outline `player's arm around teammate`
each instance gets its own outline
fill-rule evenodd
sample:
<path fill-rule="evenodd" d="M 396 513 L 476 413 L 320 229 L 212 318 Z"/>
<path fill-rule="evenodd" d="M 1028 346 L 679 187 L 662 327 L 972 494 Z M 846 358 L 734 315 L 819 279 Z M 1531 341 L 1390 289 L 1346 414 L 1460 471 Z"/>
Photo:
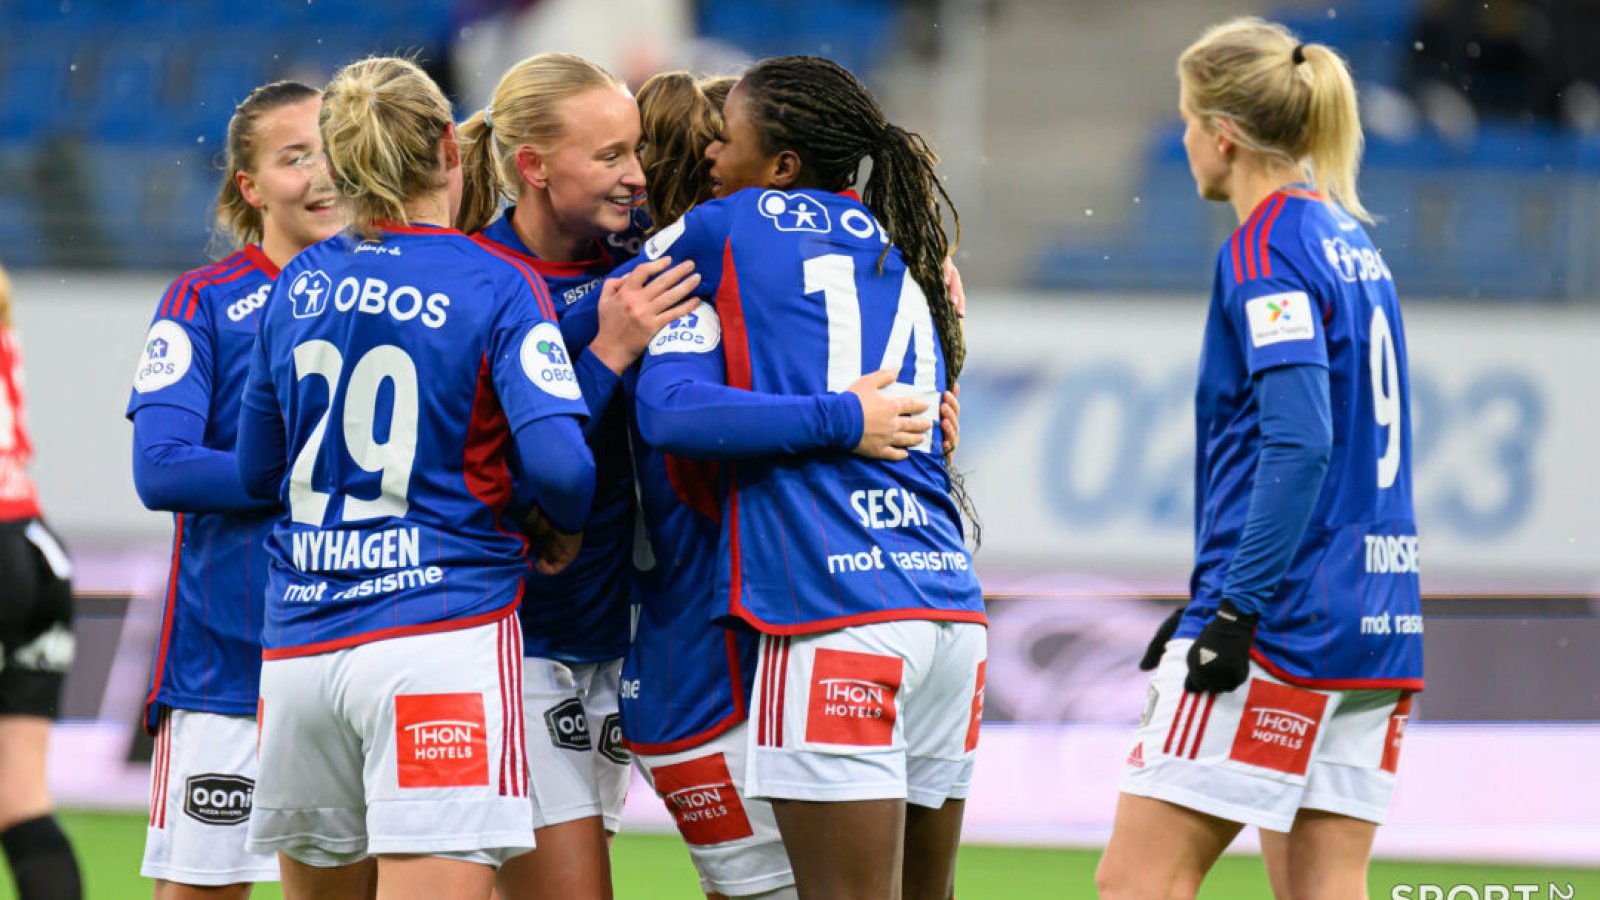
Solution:
<path fill-rule="evenodd" d="M 261 682 L 260 778 L 248 846 L 279 853 L 287 898 L 360 896 L 372 883 L 366 859 L 375 857 L 379 898 L 487 898 L 500 864 L 534 845 L 520 696 L 521 634 L 514 615 L 521 598 L 527 548 L 507 513 L 513 501 L 536 504 L 556 526 L 574 531 L 588 513 L 595 469 L 580 428 L 585 415 L 544 284 L 526 265 L 488 252 L 451 226 L 460 189 L 460 154 L 447 100 L 415 63 L 375 57 L 344 67 L 325 90 L 320 124 L 334 181 L 353 210 L 351 230 L 302 253 L 282 273 L 257 341 L 240 417 L 239 468 L 244 487 L 256 496 L 280 496 L 288 509 L 273 531 Z"/>
<path fill-rule="evenodd" d="M 569 345 L 580 391 L 592 415 L 588 431 L 598 470 L 595 502 L 569 566 L 557 574 L 543 567 L 529 573 L 521 616 L 527 657 L 522 675 L 531 767 L 537 849 L 510 861 L 500 872 L 500 889 L 508 900 L 537 897 L 610 898 L 609 836 L 617 831 L 629 776 L 627 751 L 620 745 L 617 705 L 618 674 L 628 641 L 632 542 L 636 511 L 623 411 L 614 401 L 621 374 L 633 364 L 650 338 L 681 311 L 677 308 L 700 279 L 688 266 L 655 265 L 631 279 L 606 282 L 606 275 L 632 254 L 638 196 L 645 185 L 638 161 L 639 115 L 633 100 L 619 80 L 584 59 L 568 54 L 547 53 L 524 59 L 504 74 L 487 106 L 463 123 L 464 193 L 456 223 L 486 248 L 529 265 L 548 285 L 565 335 L 574 315 L 587 319 L 598 332 Z M 578 302 L 605 282 L 598 304 Z M 552 542 L 573 548 L 575 540 L 558 534 Z M 515 201 L 496 218 L 501 199 Z"/>
<path fill-rule="evenodd" d="M 12 326 L 11 281 L 0 266 L 0 581 L 5 591 L 0 606 L 0 786 L 0 844 L 21 900 L 77 900 L 81 895 L 79 869 L 70 843 L 56 821 L 46 779 L 46 762 L 51 723 L 58 717 L 63 683 L 75 656 L 70 558 L 43 521 L 36 488 L 26 470 L 33 451 L 26 424 L 20 341 Z"/>
<path fill-rule="evenodd" d="M 251 804 L 245 799 L 256 781 L 255 720 L 266 565 L 264 541 L 281 506 L 247 496 L 240 481 L 234 452 L 239 398 L 262 309 L 278 270 L 303 248 L 337 233 L 344 222 L 327 172 L 317 125 L 320 97 L 315 89 L 292 81 L 260 86 L 240 103 L 228 126 L 224 180 L 216 204 L 218 228 L 238 250 L 217 264 L 187 273 L 166 291 L 147 339 L 127 411 L 134 423 L 133 481 L 147 508 L 175 513 L 174 557 L 145 723 L 157 737 L 143 874 L 155 880 L 156 898 L 243 897 L 253 882 L 278 879 L 277 861 L 271 854 L 251 854 L 244 847 Z M 216 803 L 193 801 L 195 797 L 235 798 Z"/>
<path fill-rule="evenodd" d="M 1372 566 L 1371 542 L 1416 546 L 1410 487 L 1410 432 L 1403 329 L 1393 282 L 1357 220 L 1369 220 L 1354 190 L 1361 138 L 1353 83 L 1342 59 L 1327 46 L 1300 44 L 1284 27 L 1245 18 L 1214 27 L 1184 52 L 1178 65 L 1185 148 L 1200 195 L 1231 204 L 1242 225 L 1219 253 L 1197 396 L 1197 534 L 1193 597 L 1157 664 L 1146 712 L 1126 765 L 1113 833 L 1096 875 L 1102 898 L 1192 898 L 1218 856 L 1246 823 L 1258 826 L 1273 893 L 1286 900 L 1364 897 L 1371 842 L 1389 803 L 1411 692 L 1421 688 L 1420 606 L 1415 564 Z M 1377 610 L 1385 621 L 1417 622 L 1415 633 L 1371 633 L 1361 624 Z"/>

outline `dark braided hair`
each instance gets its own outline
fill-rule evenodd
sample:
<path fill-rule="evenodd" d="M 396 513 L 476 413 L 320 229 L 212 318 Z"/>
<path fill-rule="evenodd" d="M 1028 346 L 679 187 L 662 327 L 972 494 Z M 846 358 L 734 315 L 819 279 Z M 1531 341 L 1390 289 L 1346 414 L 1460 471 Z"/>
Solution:
<path fill-rule="evenodd" d="M 888 122 L 880 105 L 862 82 L 836 62 L 813 56 L 788 56 L 763 60 L 746 72 L 739 85 L 765 155 L 774 156 L 787 149 L 797 155 L 801 163 L 799 186 L 838 192 L 854 186 L 863 159 L 871 159 L 871 168 L 861 199 L 886 230 L 893 246 L 899 248 L 909 271 L 927 299 L 939 335 L 949 384 L 955 383 L 965 362 L 965 343 L 960 321 L 944 281 L 944 264 L 953 246 L 945 230 L 943 213 L 947 210 L 959 241 L 959 215 L 934 168 L 939 159 L 921 136 Z M 946 456 L 952 495 L 973 527 L 974 544 L 981 542 L 981 526 L 952 459 Z M 880 274 L 889 250 L 887 245 L 879 259 Z"/>
<path fill-rule="evenodd" d="M 947 209 L 959 241 L 959 216 L 935 169 L 938 158 L 921 136 L 889 123 L 874 96 L 853 74 L 833 61 L 813 56 L 788 56 L 763 60 L 745 73 L 741 84 L 753 123 L 761 137 L 763 154 L 773 156 L 786 149 L 795 153 L 802 163 L 801 178 L 820 189 L 839 192 L 854 186 L 863 158 L 873 162 L 861 199 L 887 231 L 927 299 L 940 336 L 949 381 L 955 382 L 964 364 L 965 347 L 959 319 L 945 287 L 943 267 L 952 245 L 945 231 L 942 212 Z M 881 270 L 888 248 L 878 262 Z"/>

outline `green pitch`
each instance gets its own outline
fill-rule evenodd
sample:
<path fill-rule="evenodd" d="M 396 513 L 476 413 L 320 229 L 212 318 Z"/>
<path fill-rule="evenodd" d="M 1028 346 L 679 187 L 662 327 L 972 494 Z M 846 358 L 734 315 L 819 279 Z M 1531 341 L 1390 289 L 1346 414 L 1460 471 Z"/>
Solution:
<path fill-rule="evenodd" d="M 961 852 L 957 896 L 962 900 L 1019 900 L 1093 897 L 1093 872 L 1097 856 L 1093 851 L 969 846 Z M 137 876 L 146 823 L 141 815 L 70 813 L 61 817 L 82 859 L 88 900 L 119 900 L 150 897 L 150 883 Z M 621 900 L 693 900 L 702 896 L 685 851 L 674 835 L 621 835 L 613 851 L 617 897 Z M 1371 900 L 1389 900 L 1394 884 L 1436 884 L 1445 886 L 1472 885 L 1482 892 L 1483 886 L 1528 883 L 1572 885 L 1574 898 L 1600 898 L 1600 870 L 1543 869 L 1386 862 L 1372 865 Z M 1251 900 L 1271 897 L 1258 857 L 1226 857 L 1218 864 L 1201 895 L 1204 900 Z M 263 885 L 252 895 L 260 900 L 276 900 L 282 896 L 276 885 Z M 0 880 L 0 899 L 12 900 L 14 893 L 8 876 Z"/>

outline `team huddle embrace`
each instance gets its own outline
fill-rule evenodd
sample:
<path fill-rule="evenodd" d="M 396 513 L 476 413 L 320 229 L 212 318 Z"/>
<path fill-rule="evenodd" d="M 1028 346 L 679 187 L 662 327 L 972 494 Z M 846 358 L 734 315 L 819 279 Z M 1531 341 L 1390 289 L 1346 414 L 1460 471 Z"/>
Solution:
<path fill-rule="evenodd" d="M 969 547 L 976 522 L 952 457 L 959 441 L 964 299 L 951 254 L 959 222 L 924 139 L 892 123 L 854 75 L 817 56 L 764 59 L 735 79 L 659 74 L 634 94 L 578 56 L 542 53 L 509 69 L 486 106 L 459 124 L 435 83 L 403 58 L 354 61 L 321 90 L 286 81 L 257 88 L 230 122 L 217 222 L 240 249 L 175 281 L 161 299 L 134 379 L 135 481 L 147 506 L 176 514 L 172 569 L 145 722 L 156 740 L 144 874 L 169 898 L 281 879 L 287 897 L 611 897 L 609 846 L 634 766 L 666 804 L 709 897 L 949 898 L 979 743 L 987 657 L 985 607 Z M 1334 238 L 1369 252 L 1352 178 L 1321 146 L 1361 135 L 1329 128 L 1314 96 L 1271 133 L 1209 88 L 1215 62 L 1181 72 L 1197 181 L 1207 198 L 1251 203 L 1219 263 L 1198 401 L 1200 530 L 1193 602 L 1151 645 L 1155 680 L 1100 879 L 1105 896 L 1181 896 L 1233 835 L 1192 823 L 1249 823 L 1294 835 L 1308 810 L 1371 827 L 1386 809 L 1409 692 L 1420 689 L 1420 634 L 1368 634 L 1358 617 L 1416 615 L 1416 566 L 1362 567 L 1372 537 L 1415 541 L 1410 502 L 1409 417 L 1399 305 L 1388 278 L 1344 279 L 1320 248 Z M 1210 32 L 1184 59 L 1222 40 L 1260 48 L 1306 93 L 1327 90 L 1302 64 L 1349 78 L 1337 56 L 1252 19 Z M 1131 866 L 1126 854 L 1170 852 L 1172 866 Z"/>

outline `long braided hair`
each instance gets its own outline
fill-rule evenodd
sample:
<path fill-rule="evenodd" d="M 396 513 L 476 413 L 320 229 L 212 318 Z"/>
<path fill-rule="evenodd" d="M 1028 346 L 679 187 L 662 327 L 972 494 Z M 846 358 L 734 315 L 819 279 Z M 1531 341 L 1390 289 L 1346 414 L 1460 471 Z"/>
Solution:
<path fill-rule="evenodd" d="M 877 100 L 860 80 L 836 62 L 813 56 L 788 56 L 763 60 L 746 72 L 739 85 L 762 144 L 762 152 L 770 157 L 788 149 L 800 157 L 801 179 L 823 190 L 842 191 L 855 185 L 863 159 L 872 161 L 861 199 L 885 229 L 926 298 L 940 338 L 948 383 L 955 383 L 965 362 L 965 342 L 960 320 L 946 288 L 943 267 L 953 245 L 945 229 L 944 216 L 947 211 L 957 240 L 960 233 L 959 216 L 935 169 L 938 157 L 921 136 L 889 122 Z M 944 461 L 951 480 L 951 493 L 972 526 L 975 543 L 981 539 L 981 527 L 961 477 L 948 455 Z M 878 264 L 880 274 L 889 249 L 885 247 Z"/>

